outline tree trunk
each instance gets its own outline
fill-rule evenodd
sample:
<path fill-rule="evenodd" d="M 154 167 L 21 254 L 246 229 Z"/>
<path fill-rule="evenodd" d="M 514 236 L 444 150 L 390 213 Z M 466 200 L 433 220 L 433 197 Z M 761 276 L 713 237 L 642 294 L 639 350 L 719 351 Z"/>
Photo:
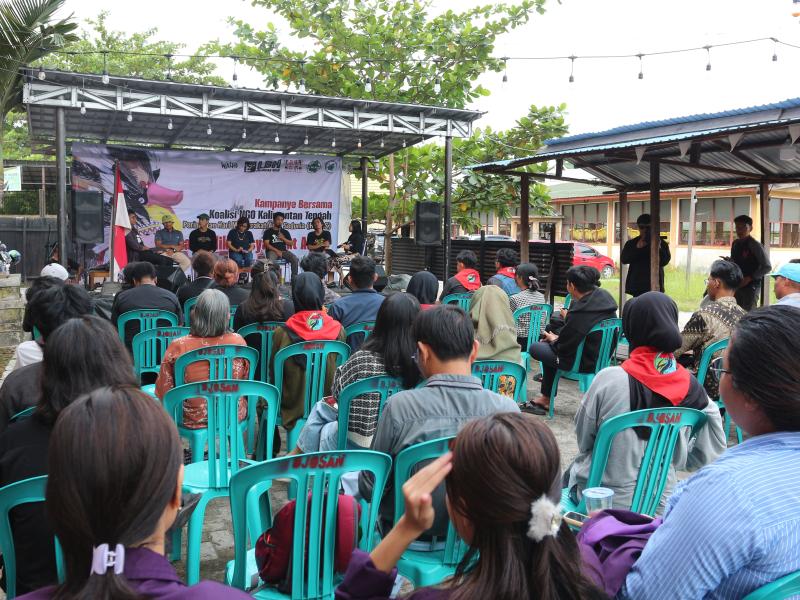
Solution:
<path fill-rule="evenodd" d="M 394 154 L 388 155 L 388 162 L 389 172 L 388 176 L 389 188 L 389 196 L 386 215 L 386 222 L 384 240 L 384 267 L 387 275 L 392 274 L 392 246 L 391 242 L 392 238 L 393 222 L 393 214 L 396 202 L 396 184 L 395 175 Z"/>

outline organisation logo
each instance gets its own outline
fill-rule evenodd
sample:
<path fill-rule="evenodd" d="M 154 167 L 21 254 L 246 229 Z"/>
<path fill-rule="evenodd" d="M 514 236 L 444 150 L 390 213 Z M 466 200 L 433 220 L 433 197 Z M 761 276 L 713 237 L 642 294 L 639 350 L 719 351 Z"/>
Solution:
<path fill-rule="evenodd" d="M 282 159 L 275 160 L 244 161 L 244 173 L 265 172 L 279 172 L 281 169 Z"/>

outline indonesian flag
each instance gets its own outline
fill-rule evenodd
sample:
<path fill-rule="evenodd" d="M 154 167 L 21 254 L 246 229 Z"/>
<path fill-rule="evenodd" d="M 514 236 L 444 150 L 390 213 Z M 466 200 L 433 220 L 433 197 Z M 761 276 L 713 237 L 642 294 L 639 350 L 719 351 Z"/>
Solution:
<path fill-rule="evenodd" d="M 128 262 L 125 236 L 131 229 L 131 225 L 129 217 L 120 175 L 119 166 L 116 167 L 115 174 L 114 219 L 113 226 L 114 230 L 113 235 L 114 242 L 113 253 L 112 281 L 118 281 L 121 273 Z"/>

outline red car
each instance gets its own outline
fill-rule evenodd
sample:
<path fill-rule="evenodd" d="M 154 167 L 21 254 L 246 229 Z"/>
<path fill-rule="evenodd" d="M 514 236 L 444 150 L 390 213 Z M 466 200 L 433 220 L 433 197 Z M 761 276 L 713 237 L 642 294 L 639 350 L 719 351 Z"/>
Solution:
<path fill-rule="evenodd" d="M 614 261 L 609 257 L 599 253 L 593 248 L 587 244 L 579 242 L 573 242 L 574 246 L 573 261 L 573 265 L 586 265 L 594 267 L 600 272 L 603 278 L 609 278 L 613 276 L 616 270 Z"/>

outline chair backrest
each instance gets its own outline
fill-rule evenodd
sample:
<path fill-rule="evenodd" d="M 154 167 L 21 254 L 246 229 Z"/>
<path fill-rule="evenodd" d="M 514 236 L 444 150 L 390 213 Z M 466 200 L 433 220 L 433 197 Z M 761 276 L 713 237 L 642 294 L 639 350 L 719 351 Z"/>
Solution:
<path fill-rule="evenodd" d="M 230 312 L 229 329 L 233 329 L 234 318 L 238 305 L 235 305 L 231 304 L 230 307 Z"/>
<path fill-rule="evenodd" d="M 135 373 L 141 380 L 142 373 L 158 373 L 162 359 L 169 345 L 175 338 L 188 335 L 190 331 L 189 327 L 171 326 L 173 327 L 160 327 L 139 332 L 132 340 L 132 345 Z"/>
<path fill-rule="evenodd" d="M 275 385 L 279 390 L 283 391 L 284 363 L 295 356 L 304 356 L 306 360 L 304 388 L 304 417 L 308 415 L 312 406 L 324 396 L 326 373 L 328 357 L 333 354 L 336 358 L 336 366 L 343 364 L 350 355 L 350 348 L 346 343 L 338 341 L 303 341 L 284 347 L 276 353 L 273 368 L 273 376 Z"/>
<path fill-rule="evenodd" d="M 441 301 L 441 305 L 452 304 L 456 304 L 466 312 L 469 312 L 470 303 L 472 298 L 472 293 L 455 293 L 445 296 Z"/>
<path fill-rule="evenodd" d="M 395 497 L 394 512 L 395 523 L 404 515 L 405 503 L 402 489 L 405 482 L 412 476 L 412 472 L 419 463 L 434 460 L 449 451 L 449 445 L 456 436 L 450 436 L 436 439 L 416 444 L 405 449 L 398 454 L 395 459 L 393 479 Z M 455 567 L 459 562 L 464 554 L 465 546 L 450 521 L 446 538 L 443 561 L 444 566 Z"/>
<path fill-rule="evenodd" d="M 207 423 L 209 488 L 227 488 L 230 476 L 239 470 L 241 460 L 247 459 L 241 440 L 241 431 L 239 427 L 238 410 L 239 398 L 247 396 L 248 414 L 254 414 L 259 398 L 267 401 L 262 416 L 262 425 L 265 429 L 264 433 L 267 437 L 266 452 L 271 452 L 272 442 L 280 401 L 278 390 L 272 385 L 262 382 L 231 379 L 222 379 L 187 384 L 176 387 L 168 391 L 164 398 L 164 408 L 178 426 L 183 424 L 184 401 L 195 398 L 204 398 L 207 402 Z"/>
<path fill-rule="evenodd" d="M 710 364 L 716 353 L 727 348 L 729 342 L 729 338 L 725 338 L 709 345 L 703 351 L 698 368 L 696 379 L 702 384 L 704 384 Z"/>
<path fill-rule="evenodd" d="M 376 422 L 379 418 L 387 399 L 396 393 L 403 390 L 402 379 L 386 375 L 381 375 L 365 378 L 350 384 L 343 389 L 337 397 L 338 409 L 338 431 L 337 448 L 342 450 L 346 448 L 350 409 L 352 402 L 356 397 L 368 394 L 380 396 L 379 400 L 378 411 L 375 417 Z"/>
<path fill-rule="evenodd" d="M 32 338 L 33 340 L 37 340 L 41 338 L 41 334 L 39 330 L 36 326 L 33 326 L 32 331 Z"/>
<path fill-rule="evenodd" d="M 609 366 L 615 354 L 617 345 L 622 329 L 622 320 L 618 318 L 610 318 L 597 323 L 587 334 L 581 342 L 576 352 L 575 361 L 571 370 L 573 372 L 579 372 L 586 339 L 590 336 L 600 332 L 602 337 L 595 363 L 594 374 L 598 373 L 603 369 Z"/>
<path fill-rule="evenodd" d="M 191 309 L 194 307 L 198 300 L 199 296 L 195 296 L 195 297 L 187 299 L 184 303 L 183 307 L 184 323 L 188 325 L 191 323 L 190 317 L 191 315 Z"/>
<path fill-rule="evenodd" d="M 514 380 L 513 399 L 519 404 L 526 401 L 527 393 L 527 378 L 525 369 L 521 364 L 503 360 L 480 360 L 474 362 L 472 366 L 472 374 L 480 379 L 484 388 L 499 394 L 508 396 L 507 389 L 509 376 Z"/>
<path fill-rule="evenodd" d="M 227 379 L 233 379 L 234 360 L 238 358 L 246 360 L 248 364 L 248 379 L 254 379 L 259 357 L 258 351 L 247 346 L 233 345 L 218 345 L 199 348 L 188 352 L 180 356 L 176 361 L 174 370 L 175 386 L 186 384 L 185 371 L 188 365 L 197 362 L 207 362 L 209 366 L 209 373 L 208 380 Z"/>
<path fill-rule="evenodd" d="M 352 324 L 345 329 L 346 338 L 349 339 L 351 335 L 362 333 L 363 337 L 360 339 L 362 344 L 370 335 L 373 331 L 375 326 L 375 321 L 370 322 L 361 322 Z"/>
<path fill-rule="evenodd" d="M 32 406 L 22 410 L 13 415 L 9 420 L 9 424 L 22 420 L 31 416 L 35 410 L 37 406 Z"/>
<path fill-rule="evenodd" d="M 800 570 L 785 576 L 758 589 L 745 596 L 743 600 L 786 600 L 796 595 L 800 594 Z"/>
<path fill-rule="evenodd" d="M 19 481 L 0 488 L 0 551 L 3 557 L 6 585 L 6 598 L 13 599 L 16 595 L 16 561 L 14 543 L 9 515 L 12 509 L 22 504 L 44 502 L 47 479 L 46 475 Z M 57 573 L 59 582 L 63 582 L 63 559 L 60 545 L 55 539 L 55 556 Z"/>
<path fill-rule="evenodd" d="M 703 412 L 694 409 L 674 407 L 634 411 L 613 417 L 602 423 L 592 452 L 592 463 L 585 488 L 601 486 L 604 473 L 614 438 L 620 431 L 631 428 L 646 428 L 650 430 L 650 436 L 642 458 L 630 509 L 631 511 L 649 515 L 655 514 L 666 486 L 676 444 L 682 429 L 686 427 L 692 427 L 691 436 L 695 435 L 706 422 L 707 418 Z M 579 508 L 583 509 L 586 503 L 582 499 Z"/>
<path fill-rule="evenodd" d="M 513 314 L 513 318 L 517 325 L 523 315 L 530 315 L 530 321 L 527 339 L 527 344 L 524 350 L 530 349 L 531 344 L 538 341 L 543 324 L 549 323 L 553 310 L 553 306 L 549 304 L 534 304 L 517 309 Z"/>
<path fill-rule="evenodd" d="M 157 309 L 145 309 L 143 310 L 134 310 L 126 312 L 119 316 L 117 323 L 118 333 L 121 340 L 125 341 L 125 333 L 126 325 L 131 322 L 136 322 L 139 326 L 137 333 L 156 328 L 160 326 L 178 326 L 178 316 L 170 311 Z"/>
<path fill-rule="evenodd" d="M 284 323 L 279 322 L 262 322 L 246 325 L 239 329 L 237 333 L 245 339 L 250 347 L 258 350 L 260 357 L 258 379 L 265 382 L 268 382 L 268 364 L 272 351 L 272 341 L 275 330 Z"/>
<path fill-rule="evenodd" d="M 280 458 L 256 464 L 241 470 L 230 479 L 230 502 L 233 528 L 235 561 L 231 583 L 235 588 L 246 589 L 249 585 L 247 574 L 247 553 L 248 525 L 253 519 L 247 512 L 258 506 L 262 531 L 271 525 L 264 503 L 248 501 L 248 494 L 257 487 L 260 493 L 266 492 L 264 484 L 276 478 L 289 478 L 297 490 L 296 498 L 308 498 L 308 502 L 297 502 L 294 519 L 294 532 L 314 532 L 310 535 L 296 534 L 293 539 L 291 564 L 305 567 L 291 569 L 291 599 L 296 600 L 334 598 L 334 554 L 338 492 L 343 474 L 359 471 L 368 471 L 374 475 L 373 501 L 362 514 L 360 548 L 368 551 L 372 548 L 380 501 L 391 466 L 391 458 L 385 454 L 363 450 L 313 453 Z"/>
<path fill-rule="evenodd" d="M 563 309 L 567 310 L 569 309 L 572 301 L 572 295 L 568 293 L 565 298 L 563 305 Z"/>

